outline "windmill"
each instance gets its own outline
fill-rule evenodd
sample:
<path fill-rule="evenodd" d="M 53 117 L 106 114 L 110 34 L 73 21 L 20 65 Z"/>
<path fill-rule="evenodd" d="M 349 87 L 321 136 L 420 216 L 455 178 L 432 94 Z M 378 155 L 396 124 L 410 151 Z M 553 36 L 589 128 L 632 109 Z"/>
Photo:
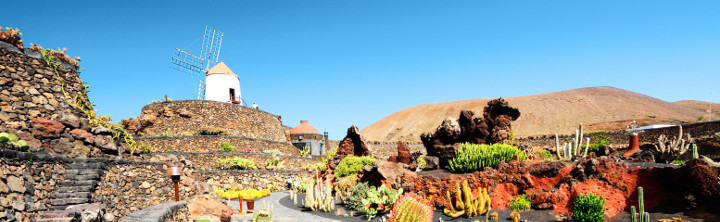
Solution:
<path fill-rule="evenodd" d="M 182 72 L 188 73 L 193 79 L 193 84 L 196 77 L 199 79 L 198 92 L 198 100 L 205 98 L 205 87 L 204 80 L 207 70 L 218 63 L 223 33 L 207 25 L 204 32 L 202 47 L 201 46 L 200 56 L 196 56 L 180 49 L 176 48 L 176 50 L 171 58 L 172 68 Z"/>

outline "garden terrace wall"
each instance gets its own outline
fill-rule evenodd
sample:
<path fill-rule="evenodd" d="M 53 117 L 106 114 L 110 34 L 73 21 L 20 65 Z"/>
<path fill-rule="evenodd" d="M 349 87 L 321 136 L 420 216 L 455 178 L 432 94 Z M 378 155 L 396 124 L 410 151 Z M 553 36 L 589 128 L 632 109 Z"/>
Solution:
<path fill-rule="evenodd" d="M 0 121 L 0 131 L 5 131 L 9 129 L 20 130 L 27 130 L 32 126 L 31 118 L 40 117 L 50 119 L 52 115 L 66 110 L 76 112 L 66 102 L 62 91 L 61 82 L 65 83 L 64 89 L 72 99 L 79 94 L 86 98 L 85 89 L 79 76 L 74 67 L 66 64 L 59 71 L 59 77 L 47 64 L 40 53 L 28 49 L 22 50 L 0 41 Z"/>
<path fill-rule="evenodd" d="M 215 163 L 216 159 L 239 157 L 251 160 L 257 165 L 259 169 L 265 169 L 265 162 L 273 158 L 272 155 L 257 153 L 232 153 L 210 152 L 208 153 L 172 153 L 171 155 L 182 156 L 191 161 L 194 165 L 195 169 L 202 170 L 220 170 Z M 280 161 L 284 161 L 284 170 L 301 170 L 301 167 L 305 165 L 311 164 L 322 163 L 321 159 L 317 157 L 284 156 L 278 156 Z M 170 155 L 164 153 L 158 153 L 152 155 Z"/>
<path fill-rule="evenodd" d="M 108 167 L 99 184 L 97 189 L 92 196 L 94 202 L 99 202 L 105 204 L 109 212 L 121 218 L 131 213 L 151 206 L 170 201 L 174 201 L 174 185 L 170 178 L 167 174 L 168 164 L 159 162 L 157 163 L 139 162 L 141 163 L 114 165 Z M 184 174 L 179 184 L 180 199 L 185 200 L 207 191 L 203 187 L 192 175 L 193 170 L 191 166 L 182 165 Z"/>
<path fill-rule="evenodd" d="M 712 135 L 715 133 L 720 132 L 720 121 L 713 121 L 711 122 L 704 122 L 688 124 L 683 124 L 683 138 L 686 138 L 686 134 L 690 133 L 691 137 L 696 138 L 703 136 Z M 675 126 L 673 127 L 669 127 L 645 130 L 639 133 L 639 141 L 641 145 L 646 144 L 656 144 L 659 136 L 663 134 L 671 138 L 676 137 L 679 129 L 679 127 Z M 536 148 L 550 148 L 555 147 L 555 139 L 553 134 L 541 137 L 531 137 L 518 139 L 518 141 Z M 624 148 L 628 146 L 629 142 L 629 134 L 623 131 L 618 132 L 606 132 L 611 147 L 616 148 Z M 560 142 L 563 143 L 566 139 L 570 140 L 574 139 L 574 135 L 560 135 Z M 587 132 L 586 137 L 591 132 Z"/>
<path fill-rule="evenodd" d="M 285 183 L 286 183 L 288 176 L 296 179 L 305 178 L 313 178 L 316 176 L 316 172 L 301 171 L 266 171 L 262 170 L 258 171 L 254 171 L 250 170 L 246 171 L 239 170 L 237 171 L 211 171 L 199 172 L 199 178 L 206 182 L 210 189 L 211 190 L 236 187 L 236 186 L 242 189 L 253 188 L 259 189 L 260 188 L 265 188 L 272 183 L 277 184 L 279 188 L 286 189 Z"/>
<path fill-rule="evenodd" d="M 373 155 L 377 158 L 387 160 L 391 156 L 398 156 L 397 149 L 397 142 L 368 142 L 367 144 L 370 151 L 372 155 Z M 426 149 L 422 143 L 403 143 L 408 146 L 411 154 L 416 152 L 420 152 L 424 155 L 428 155 Z"/>
<path fill-rule="evenodd" d="M 224 142 L 228 142 L 235 147 L 235 152 L 249 152 L 248 148 L 252 149 L 256 152 L 260 153 L 265 150 L 277 149 L 287 155 L 294 155 L 299 156 L 299 150 L 287 142 L 276 141 L 236 136 L 219 136 L 200 135 L 196 136 L 171 136 L 143 137 L 135 138 L 137 141 L 155 148 L 157 152 L 165 152 L 169 151 L 178 152 L 215 152 L 220 151 L 220 144 Z"/>
<path fill-rule="evenodd" d="M 196 133 L 201 127 L 208 127 L 221 129 L 225 130 L 232 135 L 276 141 L 287 141 L 280 117 L 263 111 L 235 104 L 214 101 L 196 100 L 181 100 L 149 104 L 143 107 L 140 119 L 150 119 L 151 124 L 143 129 L 150 136 L 154 136 L 153 133 L 169 133 L 175 135 L 182 135 L 188 132 Z"/>
<path fill-rule="evenodd" d="M 67 164 L 63 161 L 57 161 L 57 159 L 47 160 L 42 160 L 38 158 L 30 153 L 22 153 L 12 150 L 0 149 L 2 155 L 0 159 L 0 221 L 10 221 L 15 218 L 19 221 L 28 221 L 33 218 L 38 218 L 38 212 L 46 210 L 50 208 L 50 201 L 54 195 L 55 185 L 62 181 Z M 1 144 L 0 147 L 7 148 L 5 144 Z"/>
<path fill-rule="evenodd" d="M 190 221 L 189 216 L 188 209 L 186 201 L 178 201 L 176 202 L 169 202 L 157 205 L 152 206 L 139 211 L 134 212 L 123 218 L 118 221 L 120 222 L 134 222 L 157 221 L 164 221 L 183 222 Z"/>

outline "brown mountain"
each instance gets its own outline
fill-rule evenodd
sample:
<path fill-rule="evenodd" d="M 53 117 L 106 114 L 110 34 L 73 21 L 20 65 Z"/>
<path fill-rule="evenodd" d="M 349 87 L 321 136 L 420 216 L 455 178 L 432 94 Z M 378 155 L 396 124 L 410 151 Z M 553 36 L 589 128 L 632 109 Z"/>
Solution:
<path fill-rule="evenodd" d="M 720 104 L 708 102 L 692 100 L 682 100 L 673 103 L 673 104 L 693 109 L 697 110 L 703 113 L 701 116 L 703 116 L 705 120 L 716 120 L 720 119 Z M 709 112 L 712 111 L 712 114 Z"/>
<path fill-rule="evenodd" d="M 598 130 L 615 131 L 624 129 L 633 120 L 637 120 L 641 126 L 655 124 L 677 124 L 697 121 L 697 117 L 707 115 L 702 108 L 704 102 L 694 101 L 688 102 L 682 101 L 671 103 L 641 94 L 612 87 L 590 87 L 550 93 L 506 98 L 510 105 L 520 110 L 521 116 L 513 123 L 514 135 L 520 137 L 547 135 L 553 134 L 557 131 L 561 134 L 568 134 L 573 133 L 579 123 L 584 123 L 586 133 Z M 472 110 L 480 114 L 490 99 L 471 99 L 466 100 L 438 103 L 424 104 L 402 110 L 392 114 L 362 129 L 361 133 L 370 141 L 391 141 L 419 142 L 421 133 L 433 131 L 444 119 L 449 118 L 457 119 L 461 110 Z M 720 110 L 720 105 L 716 107 Z"/>

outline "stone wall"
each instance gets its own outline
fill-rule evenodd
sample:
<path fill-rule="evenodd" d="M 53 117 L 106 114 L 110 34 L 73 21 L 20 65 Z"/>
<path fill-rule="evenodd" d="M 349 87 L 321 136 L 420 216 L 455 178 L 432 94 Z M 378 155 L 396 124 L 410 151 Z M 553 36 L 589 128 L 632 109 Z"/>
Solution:
<path fill-rule="evenodd" d="M 227 171 L 221 172 L 214 172 L 200 173 L 199 178 L 207 182 L 210 189 L 211 190 L 226 188 L 239 187 L 240 189 L 255 188 L 265 188 L 269 185 L 275 183 L 280 189 L 285 189 L 285 183 L 288 177 L 291 177 L 295 179 L 306 178 L 312 178 L 316 176 L 316 172 L 301 171 L 281 172 L 239 172 Z"/>
<path fill-rule="evenodd" d="M 397 142 L 389 143 L 391 142 L 368 142 L 368 148 L 373 155 L 377 158 L 387 160 L 390 156 L 394 156 L 398 155 L 397 150 Z M 424 155 L 428 155 L 426 149 L 422 143 L 405 143 L 409 148 L 411 154 L 416 152 L 420 152 Z"/>
<path fill-rule="evenodd" d="M 134 212 L 127 216 L 119 220 L 119 222 L 134 222 L 157 221 L 162 221 L 183 222 L 190 221 L 189 216 L 188 209 L 186 201 L 180 201 L 174 202 L 175 201 L 152 206 L 139 211 Z"/>
<path fill-rule="evenodd" d="M 249 152 L 248 148 L 253 149 L 255 152 L 260 153 L 265 150 L 277 149 L 287 155 L 292 155 L 299 156 L 299 150 L 288 142 L 282 142 L 267 140 L 235 136 L 219 136 L 200 135 L 196 136 L 171 136 L 143 137 L 135 138 L 136 142 L 155 147 L 157 152 L 165 152 L 169 151 L 178 152 L 215 152 L 220 151 L 220 144 L 227 141 L 234 146 L 236 152 Z"/>
<path fill-rule="evenodd" d="M 175 101 L 155 103 L 143 107 L 139 122 L 146 135 L 153 136 L 153 133 L 170 133 L 176 135 L 181 135 L 188 132 L 195 132 L 202 127 L 218 128 L 227 131 L 232 135 L 276 141 L 287 141 L 281 121 L 279 117 L 263 111 L 239 105 L 214 101 L 192 100 L 182 100 L 180 101 Z"/>
<path fill-rule="evenodd" d="M 696 138 L 703 136 L 712 135 L 717 132 L 720 132 L 720 121 L 715 121 L 711 122 L 703 122 L 683 125 L 683 138 L 686 138 L 686 134 L 690 133 L 691 137 Z M 639 133 L 639 139 L 640 145 L 657 143 L 658 138 L 662 133 L 672 138 L 677 136 L 679 127 L 675 126 L 676 127 L 670 127 L 645 130 Z M 526 144 L 532 147 L 539 148 L 550 148 L 555 147 L 555 140 L 554 135 L 547 135 L 549 136 L 524 138 L 518 139 L 521 144 Z M 629 134 L 623 131 L 619 132 L 607 132 L 606 135 L 610 142 L 610 146 L 614 148 L 623 148 L 628 146 L 629 142 Z M 563 143 L 567 139 L 572 140 L 575 135 L 560 135 L 560 142 Z M 586 135 L 593 132 L 587 132 Z"/>
<path fill-rule="evenodd" d="M 214 153 L 190 153 L 174 154 L 172 155 L 182 156 L 194 164 L 195 169 L 202 170 L 220 170 L 215 163 L 216 159 L 238 157 L 245 158 L 253 161 L 257 165 L 259 169 L 266 169 L 265 164 L 267 160 L 273 159 L 272 155 L 265 154 L 239 153 Z M 323 161 L 319 158 L 293 156 L 278 156 L 279 160 L 284 162 L 284 170 L 301 170 L 301 167 L 305 165 L 320 163 Z M 163 154 L 155 154 L 158 155 L 165 155 Z"/>
<path fill-rule="evenodd" d="M 93 201 L 102 203 L 106 205 L 109 212 L 119 218 L 121 218 L 131 213 L 151 206 L 170 201 L 174 201 L 174 184 L 167 174 L 168 164 L 160 163 L 136 163 L 134 164 L 128 164 L 109 166 L 99 185 L 92 197 Z M 192 176 L 192 167 L 184 166 L 184 174 L 179 184 L 180 196 L 180 200 L 188 199 L 204 192 L 203 186 Z"/>
<path fill-rule="evenodd" d="M 17 156 L 16 151 L 8 150 L 0 150 L 3 153 L 0 159 L 0 221 L 13 221 L 13 218 L 25 222 L 38 217 L 38 212 L 46 210 L 50 208 L 50 201 L 54 193 L 55 185 L 64 179 L 62 176 L 66 168 L 66 164 L 62 161 L 47 161 L 39 160 L 32 155 L 25 155 Z M 0 149 L 7 148 L 5 144 L 0 144 Z"/>

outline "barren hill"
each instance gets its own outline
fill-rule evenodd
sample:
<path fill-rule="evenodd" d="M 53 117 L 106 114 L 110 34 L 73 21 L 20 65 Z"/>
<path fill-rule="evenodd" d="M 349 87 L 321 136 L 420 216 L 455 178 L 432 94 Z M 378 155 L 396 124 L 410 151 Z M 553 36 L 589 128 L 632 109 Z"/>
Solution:
<path fill-rule="evenodd" d="M 682 100 L 673 103 L 673 104 L 693 109 L 700 111 L 703 115 L 702 116 L 707 120 L 711 119 L 716 121 L 720 116 L 720 104 L 708 102 L 692 100 Z M 712 115 L 710 115 L 710 110 L 712 110 Z"/>
<path fill-rule="evenodd" d="M 662 124 L 676 124 L 696 121 L 698 116 L 703 116 L 706 112 L 687 105 L 683 101 L 672 103 L 637 93 L 611 87 L 590 87 L 550 93 L 506 98 L 510 105 L 519 109 L 522 115 L 513 124 L 514 132 L 516 137 L 522 137 L 554 134 L 556 131 L 562 134 L 568 134 L 573 133 L 579 123 L 583 123 L 587 132 L 598 130 L 614 131 L 624 129 L 633 120 L 637 120 L 641 125 Z M 420 142 L 419 136 L 423 133 L 433 131 L 444 119 L 449 118 L 457 119 L 461 110 L 472 110 L 480 114 L 488 101 L 495 98 L 487 99 L 473 99 L 440 103 L 424 104 L 402 110 L 392 114 L 376 122 L 361 130 L 362 134 L 370 141 L 390 141 Z"/>

